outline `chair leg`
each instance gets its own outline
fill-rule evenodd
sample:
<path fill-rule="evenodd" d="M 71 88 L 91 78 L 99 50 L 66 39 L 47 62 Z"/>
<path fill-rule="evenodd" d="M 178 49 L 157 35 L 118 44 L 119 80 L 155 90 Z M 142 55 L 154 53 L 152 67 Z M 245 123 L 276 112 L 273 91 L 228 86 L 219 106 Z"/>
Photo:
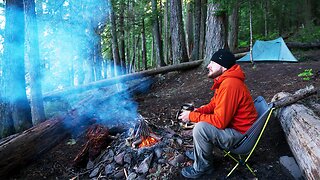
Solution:
<path fill-rule="evenodd" d="M 246 166 L 253 175 L 254 176 L 256 177 L 256 175 L 250 166 L 246 163 L 245 162 Z"/>
<path fill-rule="evenodd" d="M 239 165 L 239 161 L 227 175 L 226 178 L 228 178 Z"/>

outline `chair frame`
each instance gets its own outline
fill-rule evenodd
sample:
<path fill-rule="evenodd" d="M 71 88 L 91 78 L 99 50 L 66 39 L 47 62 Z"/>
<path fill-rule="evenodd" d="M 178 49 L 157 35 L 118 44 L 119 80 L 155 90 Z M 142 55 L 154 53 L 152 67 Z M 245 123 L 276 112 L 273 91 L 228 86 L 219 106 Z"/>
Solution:
<path fill-rule="evenodd" d="M 237 163 L 232 169 L 226 176 L 227 179 L 234 171 L 239 165 L 246 166 L 252 174 L 256 177 L 256 175 L 253 170 L 248 164 L 247 162 L 251 156 L 259 142 L 271 117 L 272 114 L 275 109 L 276 108 L 272 107 L 269 110 L 269 112 L 267 118 L 264 123 L 262 128 L 256 141 L 254 144 L 254 145 L 247 155 L 242 155 L 238 154 L 238 158 L 234 157 L 232 154 L 231 150 L 223 150 L 225 154 L 224 157 L 228 156 L 229 157 L 235 161 Z"/>

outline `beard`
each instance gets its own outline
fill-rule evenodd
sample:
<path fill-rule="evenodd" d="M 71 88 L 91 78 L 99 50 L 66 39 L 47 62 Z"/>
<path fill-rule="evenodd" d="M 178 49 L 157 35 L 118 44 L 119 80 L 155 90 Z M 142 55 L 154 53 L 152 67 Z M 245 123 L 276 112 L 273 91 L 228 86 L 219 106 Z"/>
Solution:
<path fill-rule="evenodd" d="M 222 67 L 217 70 L 213 72 L 209 70 L 209 72 L 207 76 L 209 78 L 214 79 L 220 76 L 223 72 L 222 71 Z"/>

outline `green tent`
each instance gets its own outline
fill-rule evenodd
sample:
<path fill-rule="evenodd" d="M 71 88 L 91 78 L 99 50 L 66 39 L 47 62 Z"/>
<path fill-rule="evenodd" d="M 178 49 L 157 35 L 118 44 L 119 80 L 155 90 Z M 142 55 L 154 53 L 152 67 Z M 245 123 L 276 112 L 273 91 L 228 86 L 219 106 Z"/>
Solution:
<path fill-rule="evenodd" d="M 259 61 L 263 61 L 284 62 L 297 62 L 297 59 L 293 56 L 291 52 L 286 45 L 282 37 L 281 37 L 274 40 L 267 41 L 263 41 L 257 40 L 254 45 L 252 51 L 253 60 L 254 62 Z M 250 55 L 248 52 L 244 57 L 240 58 L 237 62 L 250 62 Z"/>

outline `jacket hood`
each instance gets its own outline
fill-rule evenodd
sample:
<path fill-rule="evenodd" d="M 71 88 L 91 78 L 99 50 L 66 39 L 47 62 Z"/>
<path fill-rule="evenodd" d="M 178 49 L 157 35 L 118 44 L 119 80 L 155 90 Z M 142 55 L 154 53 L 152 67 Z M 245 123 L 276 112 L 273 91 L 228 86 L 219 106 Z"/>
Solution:
<path fill-rule="evenodd" d="M 223 81 L 227 78 L 236 78 L 242 80 L 240 81 L 244 81 L 245 79 L 245 75 L 241 68 L 238 64 L 236 64 L 231 67 L 231 68 L 227 70 L 221 75 L 220 76 L 218 79 L 219 80 L 215 79 L 214 78 L 214 83 L 211 89 L 212 90 L 217 89 Z"/>

